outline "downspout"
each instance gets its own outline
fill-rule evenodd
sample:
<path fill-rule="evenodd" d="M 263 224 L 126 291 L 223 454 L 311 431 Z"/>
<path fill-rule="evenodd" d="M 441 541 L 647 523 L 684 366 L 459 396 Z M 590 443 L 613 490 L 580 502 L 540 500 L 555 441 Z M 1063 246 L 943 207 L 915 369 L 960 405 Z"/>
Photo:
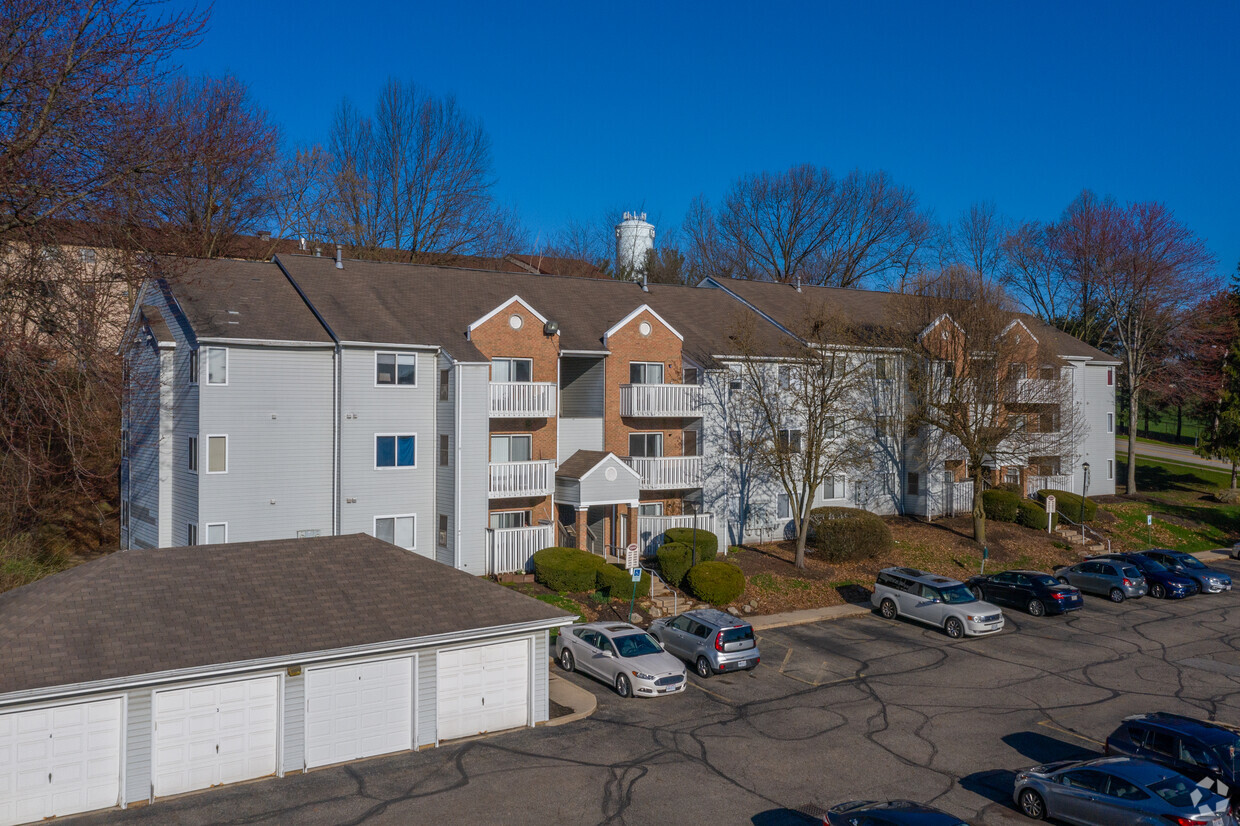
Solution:
<path fill-rule="evenodd" d="M 332 429 L 333 446 L 332 455 L 331 493 L 332 497 L 332 535 L 339 535 L 341 522 L 340 501 L 340 450 L 341 436 L 340 412 L 342 405 L 342 346 L 339 338 L 297 282 L 276 255 L 271 259 L 278 267 L 334 343 L 332 376 L 333 380 L 332 401 L 333 418 Z"/>
<path fill-rule="evenodd" d="M 462 455 L 461 438 L 461 374 L 460 363 L 453 365 L 455 389 L 453 402 L 454 414 L 454 447 L 455 465 L 453 469 L 454 483 L 454 516 L 455 524 L 453 548 L 453 568 L 461 570 L 460 546 L 461 542 L 461 513 L 462 509 L 461 494 L 461 459 Z M 489 558 L 489 548 L 487 554 Z"/>

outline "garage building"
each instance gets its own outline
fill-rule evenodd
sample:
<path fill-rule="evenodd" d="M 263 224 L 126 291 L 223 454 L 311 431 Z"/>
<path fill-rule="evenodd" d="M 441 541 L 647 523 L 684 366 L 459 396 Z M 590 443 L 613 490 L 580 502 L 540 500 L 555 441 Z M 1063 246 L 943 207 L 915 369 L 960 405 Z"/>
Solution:
<path fill-rule="evenodd" d="M 425 746 L 478 733 L 539 724 L 548 718 L 548 630 L 573 618 L 544 603 L 367 536 L 346 536 L 119 552 L 0 596 L 0 826 L 114 806 Z"/>

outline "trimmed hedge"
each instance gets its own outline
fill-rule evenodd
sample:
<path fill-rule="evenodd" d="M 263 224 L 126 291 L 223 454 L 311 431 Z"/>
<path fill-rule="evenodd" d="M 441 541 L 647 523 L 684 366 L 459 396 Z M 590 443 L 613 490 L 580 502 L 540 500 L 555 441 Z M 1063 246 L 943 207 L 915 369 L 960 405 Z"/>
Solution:
<path fill-rule="evenodd" d="M 1044 500 L 1047 495 L 1055 495 L 1057 511 L 1064 513 L 1065 517 L 1075 522 L 1080 522 L 1082 518 L 1082 496 L 1069 491 L 1049 489 L 1038 490 L 1038 495 Z M 1084 501 L 1084 513 L 1083 517 L 1085 521 L 1090 521 L 1095 518 L 1097 511 L 1097 503 L 1087 498 Z"/>
<path fill-rule="evenodd" d="M 1016 494 L 1010 491 L 992 489 L 984 491 L 982 495 L 983 503 L 983 508 L 986 518 L 1000 522 L 1016 522 L 1019 514 L 1021 498 Z"/>
<path fill-rule="evenodd" d="M 706 561 L 693 566 L 688 572 L 685 578 L 689 590 L 695 597 L 712 605 L 721 606 L 733 602 L 745 591 L 745 576 L 737 566 L 721 561 Z"/>
<path fill-rule="evenodd" d="M 813 509 L 809 516 L 809 537 L 818 556 L 826 561 L 836 563 L 872 558 L 888 551 L 893 547 L 893 538 L 889 527 L 880 517 L 863 509 L 843 507 L 824 507 Z"/>
<path fill-rule="evenodd" d="M 1018 504 L 1019 511 L 1017 517 L 1016 522 L 1022 526 L 1042 531 L 1048 530 L 1048 515 L 1043 506 L 1033 500 L 1027 499 L 1021 499 Z M 1051 519 L 1057 523 L 1057 513 Z"/>
<path fill-rule="evenodd" d="M 679 587 L 690 567 L 692 550 L 689 546 L 676 542 L 670 542 L 659 547 L 656 551 L 656 556 L 660 570 L 664 579 L 673 587 Z"/>
<path fill-rule="evenodd" d="M 561 593 L 593 591 L 597 579 L 595 557 L 580 549 L 563 547 L 549 547 L 536 552 L 532 558 L 536 581 L 553 590 Z"/>
<path fill-rule="evenodd" d="M 699 528 L 696 532 L 696 548 L 698 561 L 705 561 L 714 560 L 718 553 L 718 540 L 716 535 Z M 690 528 L 672 528 L 665 532 L 666 542 L 683 544 L 692 548 L 694 543 L 694 530 Z"/>
<path fill-rule="evenodd" d="M 606 562 L 601 557 L 590 555 L 596 561 L 596 587 L 601 591 L 606 592 L 611 599 L 628 600 L 634 596 L 634 584 L 628 571 L 615 565 Z M 643 571 L 641 582 L 637 583 L 635 596 L 639 598 L 647 596 L 650 591 L 650 582 L 651 578 L 649 572 Z"/>

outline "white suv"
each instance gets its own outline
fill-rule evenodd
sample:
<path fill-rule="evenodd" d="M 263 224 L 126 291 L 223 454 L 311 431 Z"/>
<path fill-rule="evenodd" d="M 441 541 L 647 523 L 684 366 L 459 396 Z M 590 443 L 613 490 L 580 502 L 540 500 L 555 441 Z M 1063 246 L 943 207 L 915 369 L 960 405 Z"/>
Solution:
<path fill-rule="evenodd" d="M 962 582 L 916 569 L 903 567 L 893 567 L 882 570 L 878 575 L 871 601 L 884 617 L 890 619 L 902 616 L 941 628 L 952 638 L 980 635 L 997 632 L 1004 627 L 1004 618 L 1001 610 L 996 606 L 976 598 Z"/>

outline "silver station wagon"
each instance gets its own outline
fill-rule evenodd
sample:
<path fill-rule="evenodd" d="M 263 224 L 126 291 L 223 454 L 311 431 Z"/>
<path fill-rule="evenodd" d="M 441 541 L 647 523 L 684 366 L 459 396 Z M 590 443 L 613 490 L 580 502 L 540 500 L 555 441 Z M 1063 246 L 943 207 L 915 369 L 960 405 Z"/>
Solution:
<path fill-rule="evenodd" d="M 1004 616 L 997 606 L 978 599 L 962 582 L 920 570 L 906 567 L 892 567 L 879 572 L 871 602 L 885 618 L 892 619 L 901 616 L 941 628 L 952 638 L 987 634 L 999 631 L 1004 627 Z"/>

